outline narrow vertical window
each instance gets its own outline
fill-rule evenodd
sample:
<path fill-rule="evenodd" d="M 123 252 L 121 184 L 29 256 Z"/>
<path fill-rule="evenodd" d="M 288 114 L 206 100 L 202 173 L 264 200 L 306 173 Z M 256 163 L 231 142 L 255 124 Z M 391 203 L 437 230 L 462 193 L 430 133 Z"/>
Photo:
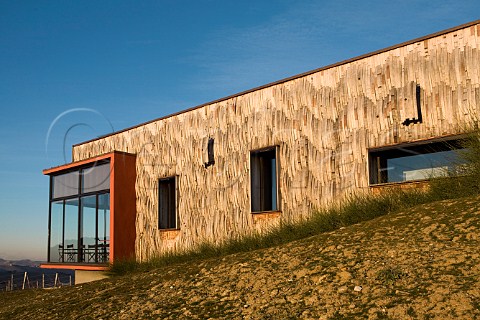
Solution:
<path fill-rule="evenodd" d="M 162 179 L 159 180 L 158 188 L 159 196 L 158 200 L 159 220 L 158 225 L 159 229 L 177 229 L 178 227 L 177 223 L 176 206 L 176 189 L 175 176 L 170 178 Z"/>
<path fill-rule="evenodd" d="M 208 141 L 207 150 L 208 160 L 209 161 L 204 164 L 206 168 L 211 165 L 215 164 L 214 149 L 214 139 L 212 138 L 211 137 Z"/>
<path fill-rule="evenodd" d="M 64 200 L 59 201 L 51 202 L 50 235 L 50 249 L 49 262 L 65 262 L 63 237 L 64 219 Z"/>
<path fill-rule="evenodd" d="M 252 212 L 274 211 L 278 210 L 277 199 L 277 165 L 276 148 L 274 147 L 264 150 L 251 152 L 250 162 L 251 164 L 251 208 Z"/>
<path fill-rule="evenodd" d="M 422 123 L 423 121 L 422 111 L 421 106 L 421 89 L 420 85 L 417 84 L 416 87 L 416 99 L 417 115 L 417 119 L 418 123 Z"/>
<path fill-rule="evenodd" d="M 421 89 L 420 85 L 416 85 L 415 93 L 415 97 L 417 113 L 417 118 L 409 118 L 405 119 L 402 123 L 403 125 L 408 126 L 411 124 L 423 123 L 423 119 L 421 105 Z"/>

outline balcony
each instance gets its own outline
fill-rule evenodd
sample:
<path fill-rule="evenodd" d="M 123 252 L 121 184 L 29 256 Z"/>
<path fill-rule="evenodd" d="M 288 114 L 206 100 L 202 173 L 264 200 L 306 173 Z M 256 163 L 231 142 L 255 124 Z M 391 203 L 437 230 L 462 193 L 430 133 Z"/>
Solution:
<path fill-rule="evenodd" d="M 135 203 L 135 156 L 130 154 L 114 152 L 102 156 L 50 169 L 44 170 L 44 174 L 50 175 L 48 262 L 41 266 L 45 268 L 65 268 L 79 270 L 103 270 L 116 259 L 125 259 L 134 258 L 136 204 Z M 121 233 L 114 232 L 121 229 Z"/>

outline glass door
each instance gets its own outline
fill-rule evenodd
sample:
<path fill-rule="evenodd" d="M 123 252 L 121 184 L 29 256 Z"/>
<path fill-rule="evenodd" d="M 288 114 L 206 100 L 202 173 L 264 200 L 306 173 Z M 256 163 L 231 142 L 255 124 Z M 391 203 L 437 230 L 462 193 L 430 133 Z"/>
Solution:
<path fill-rule="evenodd" d="M 79 262 L 79 250 L 78 235 L 79 217 L 78 215 L 79 203 L 78 199 L 70 199 L 65 201 L 64 236 L 64 262 Z"/>
<path fill-rule="evenodd" d="M 89 263 L 96 262 L 96 254 L 97 244 L 96 240 L 97 236 L 96 224 L 97 218 L 97 214 L 96 210 L 97 204 L 97 195 L 92 195 L 90 196 L 86 196 L 81 198 L 81 213 L 80 217 L 81 221 L 80 238 L 80 261 Z"/>
<path fill-rule="evenodd" d="M 105 263 L 109 262 L 110 229 L 110 194 L 108 193 L 98 195 L 98 262 Z"/>
<path fill-rule="evenodd" d="M 64 262 L 65 260 L 64 254 L 63 237 L 63 223 L 64 219 L 63 215 L 64 201 L 56 201 L 51 203 L 51 209 L 50 232 L 50 245 L 49 251 L 50 255 L 49 257 L 49 261 L 54 262 Z"/>

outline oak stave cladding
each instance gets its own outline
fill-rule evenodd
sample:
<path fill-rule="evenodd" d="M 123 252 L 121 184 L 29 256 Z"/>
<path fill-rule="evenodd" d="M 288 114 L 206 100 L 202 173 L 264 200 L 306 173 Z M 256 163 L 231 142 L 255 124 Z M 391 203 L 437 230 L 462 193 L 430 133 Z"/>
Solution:
<path fill-rule="evenodd" d="M 189 248 L 203 241 L 221 241 L 230 237 L 266 229 L 282 221 L 293 221 L 306 217 L 316 208 L 327 205 L 353 192 L 368 189 L 368 148 L 461 133 L 468 124 L 478 119 L 480 104 L 480 61 L 478 31 L 478 25 L 408 45 L 225 100 L 74 147 L 73 154 L 75 162 L 115 150 L 137 154 L 136 166 L 137 228 L 136 253 L 138 259 L 144 260 L 163 251 Z M 255 219 L 250 212 L 249 151 L 274 145 L 279 146 L 280 219 Z M 160 177 L 178 176 L 178 206 L 180 229 L 175 235 L 164 237 L 157 227 L 157 182 Z M 415 84 L 421 85 L 424 123 L 406 127 L 400 123 L 407 118 L 416 117 L 415 96 Z M 205 168 L 208 138 L 215 138 L 215 165 Z"/>

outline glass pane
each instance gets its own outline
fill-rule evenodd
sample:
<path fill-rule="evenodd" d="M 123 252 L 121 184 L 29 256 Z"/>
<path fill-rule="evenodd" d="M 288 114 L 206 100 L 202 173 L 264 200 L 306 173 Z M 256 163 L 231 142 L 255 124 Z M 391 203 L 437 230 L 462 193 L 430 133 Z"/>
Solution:
<path fill-rule="evenodd" d="M 98 262 L 105 262 L 105 263 L 109 261 L 109 254 L 110 232 L 110 194 L 102 194 L 98 196 L 98 258 Z"/>
<path fill-rule="evenodd" d="M 163 179 L 159 181 L 159 229 L 172 229 L 177 227 L 176 214 L 175 184 L 175 178 L 171 178 L 167 179 Z"/>
<path fill-rule="evenodd" d="M 105 164 L 97 165 L 93 167 L 82 170 L 82 193 L 86 193 L 91 192 L 103 190 L 109 190 L 110 186 L 110 163 Z"/>
<path fill-rule="evenodd" d="M 77 199 L 65 200 L 65 229 L 64 242 L 65 258 L 65 262 L 78 262 L 78 210 L 79 204 Z"/>
<path fill-rule="evenodd" d="M 95 262 L 96 236 L 96 195 L 81 198 L 81 226 L 80 257 L 80 261 L 85 262 Z"/>
<path fill-rule="evenodd" d="M 79 173 L 76 171 L 71 172 L 52 177 L 52 192 L 53 190 L 52 197 L 54 198 L 65 197 L 74 195 L 78 194 L 79 178 Z"/>
<path fill-rule="evenodd" d="M 51 202 L 51 213 L 50 236 L 50 255 L 48 261 L 51 262 L 64 262 L 63 249 L 63 241 L 62 237 L 63 233 L 63 201 L 59 201 L 57 202 Z"/>
<path fill-rule="evenodd" d="M 277 200 L 276 153 L 275 149 L 264 151 L 252 152 L 251 157 L 251 202 L 252 212 L 257 212 L 277 210 Z"/>
<path fill-rule="evenodd" d="M 395 182 L 419 180 L 442 176 L 446 175 L 448 171 L 454 169 L 451 167 L 459 162 L 458 152 L 452 150 L 448 151 L 443 151 L 434 153 L 420 154 L 398 158 L 387 159 L 388 182 Z"/>
<path fill-rule="evenodd" d="M 271 189 L 272 195 L 271 200 L 272 198 L 271 209 L 272 210 L 277 210 L 277 192 L 276 169 L 276 161 L 275 157 L 271 159 L 271 176 L 272 184 Z"/>

